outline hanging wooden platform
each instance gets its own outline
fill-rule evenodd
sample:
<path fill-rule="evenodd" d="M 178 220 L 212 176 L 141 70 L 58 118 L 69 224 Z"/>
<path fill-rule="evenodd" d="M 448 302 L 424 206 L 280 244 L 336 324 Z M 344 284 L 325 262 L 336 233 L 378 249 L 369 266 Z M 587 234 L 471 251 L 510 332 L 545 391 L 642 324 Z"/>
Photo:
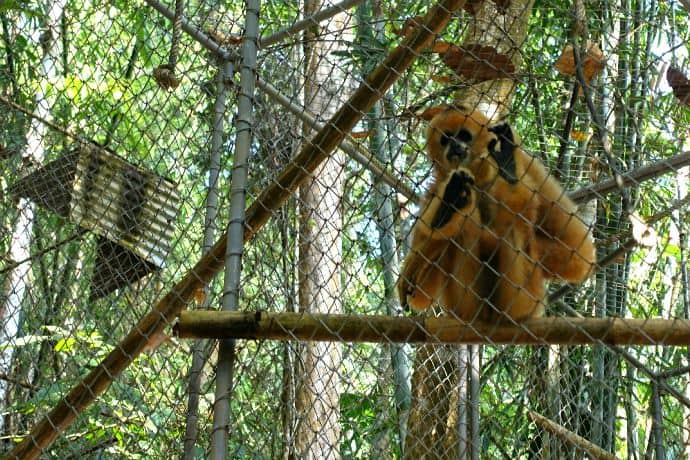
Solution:
<path fill-rule="evenodd" d="M 180 199 L 173 183 L 164 177 L 138 167 L 108 149 L 85 143 L 79 143 L 68 152 L 24 177 L 9 188 L 10 193 L 18 197 L 25 197 L 88 230 L 98 235 L 96 257 L 92 282 L 91 300 L 105 296 L 117 289 L 133 283 L 150 273 L 161 269 L 171 248 L 176 218 Z"/>
<path fill-rule="evenodd" d="M 445 317 L 402 317 L 297 313 L 237 312 L 203 311 L 181 311 L 175 331 L 182 338 L 218 338 L 292 340 L 348 342 L 482 344 L 501 345 L 578 345 L 602 343 L 617 345 L 690 345 L 690 320 L 552 317 L 527 320 L 520 324 L 495 324 L 475 322 L 469 324 L 462 321 Z"/>

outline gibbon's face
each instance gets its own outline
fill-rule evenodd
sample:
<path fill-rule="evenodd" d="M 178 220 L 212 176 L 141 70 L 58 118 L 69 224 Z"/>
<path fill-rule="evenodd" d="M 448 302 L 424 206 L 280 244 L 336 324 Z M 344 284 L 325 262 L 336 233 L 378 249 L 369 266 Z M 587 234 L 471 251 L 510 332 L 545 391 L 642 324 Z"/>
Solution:
<path fill-rule="evenodd" d="M 435 164 L 434 172 L 437 177 L 442 177 L 461 166 L 469 168 L 473 173 L 478 186 L 493 183 L 498 174 L 511 185 L 518 181 L 515 156 L 518 142 L 512 129 L 506 122 L 489 126 L 489 121 L 484 114 L 476 110 L 470 110 L 460 105 L 453 106 L 442 106 L 430 109 L 426 113 L 433 117 L 427 130 L 427 150 Z"/>
<path fill-rule="evenodd" d="M 433 117 L 427 130 L 427 149 L 432 159 L 442 171 L 446 173 L 460 166 L 469 166 L 472 162 L 486 158 L 490 149 L 495 149 L 498 141 L 497 135 L 489 130 L 489 120 L 479 111 L 471 111 L 461 106 L 447 106 L 439 109 L 438 113 Z"/>

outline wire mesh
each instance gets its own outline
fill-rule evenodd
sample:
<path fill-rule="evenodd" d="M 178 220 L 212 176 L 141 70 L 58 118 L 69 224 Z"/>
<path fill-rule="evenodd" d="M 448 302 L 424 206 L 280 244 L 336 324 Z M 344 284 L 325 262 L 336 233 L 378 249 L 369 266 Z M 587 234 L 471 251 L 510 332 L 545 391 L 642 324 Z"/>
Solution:
<path fill-rule="evenodd" d="M 487 313 L 509 308 L 491 292 L 514 287 L 521 296 L 526 286 L 504 274 L 514 268 L 496 246 L 530 259 L 538 303 L 545 302 L 547 317 L 688 320 L 688 233 L 690 63 L 687 1 L 550 4 L 520 1 L 444 2 L 437 15 L 423 16 L 432 8 L 423 2 L 266 2 L 261 6 L 255 91 L 252 99 L 246 225 L 238 303 L 241 312 L 304 313 L 284 331 L 289 340 L 237 340 L 232 360 L 228 420 L 214 428 L 214 404 L 218 355 L 217 340 L 175 338 L 170 329 L 179 310 L 219 310 L 228 287 L 215 274 L 222 268 L 235 164 L 239 98 L 246 11 L 242 2 L 12 2 L 1 8 L 0 191 L 0 451 L 12 458 L 122 458 L 209 457 L 214 429 L 228 432 L 227 449 L 214 458 L 686 458 L 690 456 L 690 362 L 686 346 L 657 345 L 644 347 L 618 340 L 535 339 L 536 345 L 503 344 L 486 325 L 521 329 L 523 319 Z M 511 220 L 492 249 L 467 244 L 468 224 L 442 237 L 436 254 L 415 233 L 429 208 L 446 202 L 451 221 L 466 208 L 442 193 L 458 166 L 476 176 L 469 189 L 476 198 L 479 224 L 497 230 L 495 216 L 507 202 L 491 202 L 492 184 L 511 182 L 504 176 L 481 186 L 478 171 L 462 158 L 432 162 L 428 150 L 429 109 L 447 104 L 484 112 L 493 128 L 508 122 L 528 157 L 540 161 L 578 205 L 576 219 L 592 232 L 598 264 L 584 282 L 567 284 L 536 247 L 544 240 L 565 242 L 565 236 L 530 214 L 533 208 L 512 209 Z M 378 342 L 318 341 L 309 324 L 319 313 L 364 316 L 411 317 L 462 317 L 470 330 L 487 331 L 481 345 L 443 344 L 435 328 L 429 343 L 412 344 L 383 335 Z M 106 152 L 121 169 L 104 160 L 105 183 L 74 179 L 75 157 L 86 146 Z M 410 283 L 430 295 L 430 309 L 410 312 L 395 287 L 411 273 Z M 439 279 L 437 289 L 403 265 L 413 255 Z M 488 153 L 452 131 L 451 148 L 469 148 L 463 155 Z M 343 322 L 322 322 L 332 336 L 357 337 Z M 470 314 L 468 304 L 457 286 L 481 298 L 480 311 Z M 528 187 L 530 201 L 544 192 L 543 177 Z M 436 28 L 443 31 L 421 47 L 415 38 Z M 388 56 L 415 56 L 409 68 Z M 102 214 L 87 225 L 80 216 L 88 211 Z M 509 139 L 494 136 L 498 153 Z M 517 182 L 528 179 L 518 160 Z M 532 236 L 518 245 L 520 231 Z"/>

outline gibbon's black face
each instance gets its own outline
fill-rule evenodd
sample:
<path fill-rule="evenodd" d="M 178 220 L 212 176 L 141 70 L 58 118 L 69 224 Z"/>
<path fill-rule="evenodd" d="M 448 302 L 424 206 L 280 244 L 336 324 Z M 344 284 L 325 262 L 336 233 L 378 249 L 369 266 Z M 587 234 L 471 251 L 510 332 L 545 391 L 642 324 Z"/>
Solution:
<path fill-rule="evenodd" d="M 442 132 L 439 141 L 440 145 L 446 149 L 445 154 L 446 158 L 451 164 L 455 163 L 464 164 L 468 158 L 470 146 L 473 140 L 473 137 L 471 132 L 464 128 L 461 128 L 456 132 L 452 130 L 446 132 Z"/>
<path fill-rule="evenodd" d="M 503 123 L 492 126 L 486 116 L 477 110 L 471 111 L 462 106 L 442 106 L 437 109 L 427 131 L 427 149 L 432 159 L 442 172 L 448 173 L 460 166 L 466 166 L 474 170 L 488 159 L 493 160 L 494 170 L 510 183 L 516 183 L 515 160 L 514 156 L 516 146 L 512 130 L 509 125 Z"/>

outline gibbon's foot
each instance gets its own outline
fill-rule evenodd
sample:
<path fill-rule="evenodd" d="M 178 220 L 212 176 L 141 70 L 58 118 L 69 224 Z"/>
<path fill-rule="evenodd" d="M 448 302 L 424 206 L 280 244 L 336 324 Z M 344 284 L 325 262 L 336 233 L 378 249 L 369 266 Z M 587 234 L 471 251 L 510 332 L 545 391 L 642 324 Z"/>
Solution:
<path fill-rule="evenodd" d="M 471 185 L 475 183 L 473 175 L 468 170 L 462 169 L 457 169 L 451 176 L 446 184 L 442 194 L 442 201 L 437 211 L 431 224 L 431 228 L 439 229 L 448 223 L 452 218 L 454 213 L 458 210 L 465 208 L 471 202 L 472 190 Z"/>

